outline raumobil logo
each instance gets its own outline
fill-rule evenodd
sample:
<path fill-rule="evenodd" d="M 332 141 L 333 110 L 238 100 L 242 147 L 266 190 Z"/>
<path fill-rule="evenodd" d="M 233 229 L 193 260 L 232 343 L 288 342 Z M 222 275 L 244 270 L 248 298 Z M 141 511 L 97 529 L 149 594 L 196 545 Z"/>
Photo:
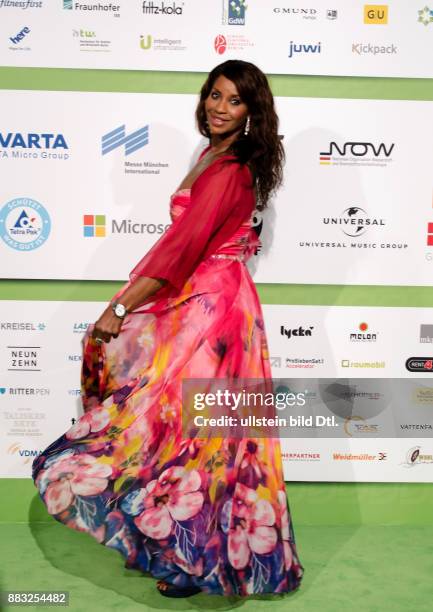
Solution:
<path fill-rule="evenodd" d="M 63 4 L 63 9 L 70 11 L 76 11 L 86 13 L 102 13 L 111 14 L 116 17 L 119 17 L 120 10 L 120 6 L 118 4 L 105 0 L 100 0 L 94 3 L 75 2 L 72 0 L 62 0 Z"/>
<path fill-rule="evenodd" d="M 25 10 L 28 9 L 35 9 L 42 8 L 43 4 L 43 0 L 0 0 L 0 9 L 5 8 L 12 8 L 10 9 L 16 8 Z"/>
<path fill-rule="evenodd" d="M 0 210 L 0 235 L 6 245 L 16 250 L 23 251 L 28 251 L 36 249 L 43 245 L 48 238 L 51 230 L 51 223 L 49 215 L 44 206 L 35 200 L 28 198 L 16 198 L 6 203 Z"/>
<path fill-rule="evenodd" d="M 390 157 L 396 143 L 386 145 L 385 143 L 375 144 L 370 142 L 356 141 L 348 141 L 341 144 L 331 140 L 328 146 L 328 150 L 320 152 L 319 157 L 319 161 L 320 165 L 325 166 L 335 165 L 342 166 L 359 166 L 363 165 L 374 166 L 385 166 L 393 159 Z"/>
<path fill-rule="evenodd" d="M 59 133 L 45 133 L 31 132 L 25 133 L 0 131 L 0 158 L 22 159 L 23 158 L 57 159 L 68 160 L 70 156 L 66 151 L 69 151 L 69 147 L 63 134 Z"/>
<path fill-rule="evenodd" d="M 289 46 L 289 50 L 288 57 L 291 58 L 298 54 L 320 54 L 322 49 L 321 42 L 319 42 L 312 44 L 306 44 L 302 43 L 298 44 L 290 40 Z"/>
<path fill-rule="evenodd" d="M 120 234 L 161 234 L 169 228 L 171 224 L 156 223 L 147 223 L 137 222 L 130 219 L 112 219 L 108 225 L 105 215 L 96 215 L 88 214 L 83 216 L 83 236 L 87 238 L 105 238 L 107 235 L 107 227 L 109 227 L 111 235 Z"/>
<path fill-rule="evenodd" d="M 245 0 L 223 0 L 223 14 L 222 25 L 233 25 L 237 26 L 241 25 L 245 25 L 245 17 L 247 5 Z"/>
<path fill-rule="evenodd" d="M 102 136 L 102 155 L 106 155 L 115 149 L 124 146 L 126 157 L 149 143 L 149 125 L 142 127 L 128 135 L 126 133 L 126 126 L 122 125 L 106 134 Z"/>

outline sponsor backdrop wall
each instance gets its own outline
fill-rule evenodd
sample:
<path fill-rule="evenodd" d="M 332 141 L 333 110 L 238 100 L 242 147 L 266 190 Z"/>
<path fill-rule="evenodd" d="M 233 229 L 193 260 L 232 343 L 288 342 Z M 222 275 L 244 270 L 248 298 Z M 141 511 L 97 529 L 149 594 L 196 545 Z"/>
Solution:
<path fill-rule="evenodd" d="M 193 128 L 193 108 L 205 71 L 226 58 L 239 57 L 257 62 L 269 74 L 277 104 L 287 158 L 285 184 L 267 215 L 253 219 L 264 246 L 250 264 L 263 303 L 274 376 L 298 379 L 345 377 L 350 397 L 350 412 L 338 413 L 342 435 L 324 439 L 312 431 L 281 441 L 287 480 L 426 482 L 433 481 L 433 380 L 433 323 L 431 282 L 433 257 L 431 61 L 433 8 L 402 0 L 371 6 L 362 2 L 304 3 L 208 0 L 204 14 L 202 1 L 89 3 L 0 0 L 0 231 L 0 354 L 0 448 L 3 477 L 28 477 L 32 458 L 80 416 L 78 394 L 81 334 L 126 277 L 131 268 L 168 226 L 167 199 L 204 144 Z M 382 402 L 390 395 L 381 378 L 396 379 L 407 402 Z M 108 7 L 96 10 L 82 7 L 94 5 Z"/>

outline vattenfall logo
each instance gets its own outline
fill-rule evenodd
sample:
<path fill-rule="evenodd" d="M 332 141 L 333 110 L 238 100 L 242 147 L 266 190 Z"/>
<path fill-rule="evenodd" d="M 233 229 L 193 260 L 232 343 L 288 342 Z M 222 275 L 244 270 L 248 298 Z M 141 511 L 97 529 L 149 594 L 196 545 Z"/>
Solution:
<path fill-rule="evenodd" d="M 69 149 L 65 136 L 60 133 L 47 133 L 30 132 L 26 133 L 14 132 L 6 132 L 0 131 L 0 158 L 20 159 L 25 158 L 56 159 L 67 160 L 70 158 Z"/>
<path fill-rule="evenodd" d="M 73 2 L 73 0 L 63 0 L 63 8 L 64 10 L 88 12 L 96 13 L 96 12 L 112 14 L 116 17 L 119 17 L 120 5 L 109 2 L 105 0 L 99 0 L 99 2 L 91 4 L 79 2 Z"/>
<path fill-rule="evenodd" d="M 174 2 L 167 2 L 163 1 L 158 3 L 151 1 L 150 2 L 145 0 L 142 4 L 142 8 L 143 14 L 161 15 L 165 16 L 167 15 L 176 16 L 182 15 L 183 13 L 184 2 L 178 3 Z"/>
<path fill-rule="evenodd" d="M 289 46 L 289 50 L 288 57 L 291 58 L 298 54 L 320 54 L 322 50 L 321 43 L 320 41 L 315 44 L 302 44 L 304 43 L 297 44 L 290 40 Z"/>

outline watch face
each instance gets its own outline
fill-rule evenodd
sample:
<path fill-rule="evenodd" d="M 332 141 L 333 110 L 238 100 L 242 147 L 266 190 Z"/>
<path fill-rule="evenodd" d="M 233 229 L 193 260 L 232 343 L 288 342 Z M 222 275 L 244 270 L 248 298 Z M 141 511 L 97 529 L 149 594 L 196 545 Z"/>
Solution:
<path fill-rule="evenodd" d="M 126 314 L 126 307 L 121 304 L 117 304 L 114 311 L 117 317 L 124 317 Z"/>

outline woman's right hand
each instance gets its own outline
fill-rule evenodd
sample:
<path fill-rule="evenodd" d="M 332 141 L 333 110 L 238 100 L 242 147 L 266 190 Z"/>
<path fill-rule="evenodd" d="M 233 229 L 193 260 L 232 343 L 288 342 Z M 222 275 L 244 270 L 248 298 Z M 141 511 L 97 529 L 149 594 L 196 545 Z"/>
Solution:
<path fill-rule="evenodd" d="M 115 315 L 110 303 L 100 317 L 95 323 L 92 332 L 92 337 L 95 339 L 99 339 L 105 342 L 109 343 L 112 338 L 117 338 L 121 330 L 123 319 Z"/>

